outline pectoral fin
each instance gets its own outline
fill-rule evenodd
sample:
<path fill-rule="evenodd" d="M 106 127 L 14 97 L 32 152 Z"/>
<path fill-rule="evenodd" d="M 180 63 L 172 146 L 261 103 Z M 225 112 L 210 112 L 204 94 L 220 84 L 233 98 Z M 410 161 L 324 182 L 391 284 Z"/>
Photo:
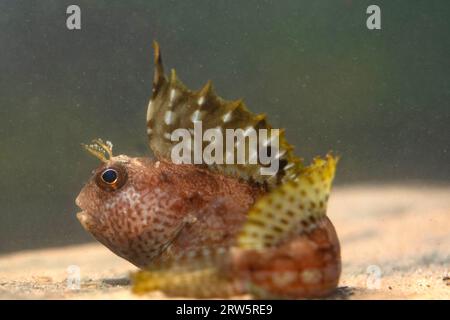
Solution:
<path fill-rule="evenodd" d="M 276 245 L 293 233 L 298 234 L 314 227 L 315 222 L 326 215 L 327 203 L 333 179 L 338 158 L 328 154 L 325 159 L 315 158 L 310 166 L 304 168 L 296 179 L 286 182 L 258 200 L 249 212 L 248 218 L 239 237 L 237 242 L 239 247 L 246 249 L 262 249 Z"/>

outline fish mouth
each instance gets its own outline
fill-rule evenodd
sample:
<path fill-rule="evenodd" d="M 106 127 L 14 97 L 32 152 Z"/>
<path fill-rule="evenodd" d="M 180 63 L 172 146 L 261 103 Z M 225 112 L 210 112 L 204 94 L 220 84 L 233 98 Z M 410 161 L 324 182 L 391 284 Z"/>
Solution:
<path fill-rule="evenodd" d="M 86 211 L 81 211 L 77 213 L 76 212 L 76 216 L 79 221 L 86 230 L 89 230 L 88 223 L 88 219 L 89 221 L 88 215 Z"/>
<path fill-rule="evenodd" d="M 82 225 L 87 231 L 88 229 L 88 224 L 87 226 L 88 220 L 88 212 L 82 208 L 80 199 L 78 196 L 75 201 L 76 205 L 82 210 L 78 212 L 77 211 L 76 216 L 77 218 Z"/>
<path fill-rule="evenodd" d="M 81 212 L 77 212 L 76 215 L 77 219 L 81 222 L 85 221 L 87 219 L 87 215 L 86 211 L 79 211 Z"/>

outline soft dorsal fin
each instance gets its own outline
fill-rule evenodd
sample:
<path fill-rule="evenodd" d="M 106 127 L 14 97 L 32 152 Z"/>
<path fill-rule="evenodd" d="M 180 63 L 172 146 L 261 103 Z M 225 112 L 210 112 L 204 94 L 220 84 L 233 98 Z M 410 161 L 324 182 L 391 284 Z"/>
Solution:
<path fill-rule="evenodd" d="M 250 128 L 255 129 L 257 133 L 259 129 L 273 129 L 267 121 L 265 115 L 256 115 L 249 111 L 242 100 L 230 101 L 225 100 L 216 95 L 210 81 L 198 91 L 191 91 L 178 79 L 175 70 L 172 71 L 169 79 L 165 76 L 162 61 L 161 54 L 158 43 L 154 41 L 154 68 L 153 89 L 147 112 L 147 131 L 150 147 L 157 158 L 171 159 L 172 149 L 179 141 L 171 141 L 171 134 L 176 129 L 186 129 L 193 133 L 195 121 L 201 121 L 203 133 L 208 129 L 219 129 L 225 138 L 226 129 L 241 129 L 245 132 Z M 279 144 L 277 156 L 279 160 L 279 169 L 275 175 L 263 175 L 260 170 L 264 165 L 259 162 L 255 164 L 250 164 L 250 158 L 256 156 L 247 150 L 244 164 L 210 164 L 207 168 L 225 174 L 264 184 L 272 187 L 296 177 L 303 167 L 301 159 L 294 156 L 292 146 L 288 144 L 285 138 L 284 130 L 279 130 L 278 134 L 268 135 L 263 147 L 270 147 L 271 138 L 279 138 Z M 191 159 L 194 159 L 194 148 L 191 148 Z M 210 143 L 203 142 L 202 150 Z M 261 149 L 259 140 L 257 149 Z M 235 149 L 234 155 L 238 154 Z M 224 159 L 226 151 L 224 148 Z"/>

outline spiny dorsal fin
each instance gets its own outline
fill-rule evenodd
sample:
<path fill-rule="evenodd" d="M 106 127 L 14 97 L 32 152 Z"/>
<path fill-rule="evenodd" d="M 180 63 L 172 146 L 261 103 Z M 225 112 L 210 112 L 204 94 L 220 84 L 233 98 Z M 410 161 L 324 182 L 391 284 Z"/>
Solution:
<path fill-rule="evenodd" d="M 198 91 L 191 91 L 177 78 L 175 70 L 172 70 L 170 79 L 165 78 L 160 49 L 158 43 L 154 42 L 154 60 L 155 66 L 152 95 L 147 112 L 147 131 L 150 147 L 157 158 L 171 159 L 172 149 L 179 141 L 171 141 L 171 135 L 174 130 L 181 128 L 193 131 L 195 121 L 201 121 L 203 133 L 208 129 L 217 128 L 223 135 L 225 140 L 226 129 L 242 129 L 245 133 L 248 128 L 259 129 L 273 129 L 267 121 L 265 115 L 256 115 L 249 111 L 242 100 L 230 101 L 225 100 L 216 95 L 210 80 Z M 287 143 L 284 132 L 280 130 L 279 137 L 279 171 L 274 175 L 262 175 L 260 169 L 267 165 L 250 163 L 250 159 L 258 159 L 257 154 L 250 152 L 247 148 L 245 158 L 245 163 L 239 164 L 211 164 L 207 166 L 212 170 L 260 183 L 264 183 L 270 186 L 275 186 L 285 181 L 295 178 L 303 166 L 301 159 L 294 156 L 292 146 Z M 203 142 L 202 151 L 210 143 Z M 194 148 L 191 148 L 191 159 L 193 159 Z M 224 159 L 226 151 L 224 148 Z"/>
<path fill-rule="evenodd" d="M 310 166 L 304 168 L 298 177 L 278 187 L 258 200 L 249 212 L 247 220 L 240 235 L 238 236 L 237 245 L 242 248 L 247 249 L 263 249 L 269 247 L 275 246 L 293 234 L 298 234 L 313 229 L 317 221 L 326 215 L 326 208 L 338 158 L 328 154 L 325 159 L 315 158 Z"/>

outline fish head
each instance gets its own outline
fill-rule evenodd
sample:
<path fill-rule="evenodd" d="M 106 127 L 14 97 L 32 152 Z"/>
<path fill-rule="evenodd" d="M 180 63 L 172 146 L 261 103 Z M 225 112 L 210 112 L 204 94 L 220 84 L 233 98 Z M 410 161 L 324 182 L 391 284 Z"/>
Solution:
<path fill-rule="evenodd" d="M 139 267 L 146 267 L 167 248 L 180 226 L 183 219 L 182 212 L 177 204 L 177 198 L 174 194 L 173 185 L 161 183 L 162 168 L 159 166 L 160 162 L 145 158 L 134 158 L 123 155 L 102 159 L 102 164 L 96 169 L 77 197 L 75 202 L 81 211 L 77 213 L 77 217 L 83 227 L 99 241 L 116 254 Z"/>

